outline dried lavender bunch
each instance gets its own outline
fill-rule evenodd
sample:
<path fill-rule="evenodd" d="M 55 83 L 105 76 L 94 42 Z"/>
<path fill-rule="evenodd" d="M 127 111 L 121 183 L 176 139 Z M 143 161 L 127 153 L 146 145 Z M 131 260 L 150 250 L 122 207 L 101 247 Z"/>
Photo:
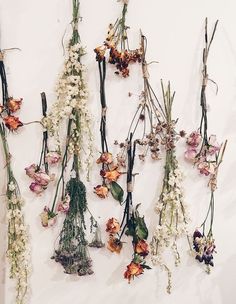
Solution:
<path fill-rule="evenodd" d="M 163 141 L 167 143 L 166 148 L 165 171 L 161 193 L 157 202 L 155 210 L 159 218 L 158 224 L 154 232 L 150 246 L 151 248 L 152 261 L 154 265 L 158 265 L 167 272 L 168 277 L 167 292 L 170 293 L 172 285 L 172 276 L 170 267 L 164 259 L 163 255 L 167 249 L 173 251 L 175 262 L 175 266 L 178 266 L 180 262 L 180 256 L 177 245 L 177 242 L 180 237 L 187 236 L 187 226 L 188 222 L 187 209 L 184 200 L 184 194 L 182 184 L 183 177 L 176 156 L 176 142 L 178 139 L 177 133 L 175 130 L 177 121 L 172 119 L 172 109 L 174 97 L 175 94 L 171 94 L 170 83 L 169 83 L 166 92 L 164 88 L 163 83 L 161 83 L 162 87 L 164 106 L 166 120 L 165 131 L 163 138 Z"/>
<path fill-rule="evenodd" d="M 53 258 L 63 266 L 65 273 L 70 274 L 77 274 L 80 276 L 93 274 L 92 265 L 92 261 L 89 255 L 87 246 L 88 244 L 85 237 L 85 228 L 86 230 L 84 215 L 87 209 L 86 188 L 77 175 L 76 177 L 71 177 L 66 186 L 66 193 L 70 198 L 70 207 L 66 215 L 60 235 L 59 245 L 57 250 L 55 250 L 55 254 Z"/>

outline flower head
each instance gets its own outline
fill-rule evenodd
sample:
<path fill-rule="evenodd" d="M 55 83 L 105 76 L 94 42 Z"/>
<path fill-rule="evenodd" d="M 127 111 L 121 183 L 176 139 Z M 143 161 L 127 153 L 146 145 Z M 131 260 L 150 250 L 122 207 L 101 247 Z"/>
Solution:
<path fill-rule="evenodd" d="M 44 209 L 42 213 L 40 214 L 41 222 L 42 226 L 45 227 L 52 227 L 56 222 L 56 218 L 57 214 L 56 214 L 47 207 L 44 207 Z"/>
<path fill-rule="evenodd" d="M 16 131 L 19 127 L 23 126 L 23 123 L 18 119 L 20 118 L 10 115 L 9 115 L 3 119 L 7 128 L 12 131 Z"/>
<path fill-rule="evenodd" d="M 209 174 L 214 174 L 215 172 L 215 164 L 211 162 L 209 162 L 202 160 L 204 161 L 199 162 L 197 166 L 197 167 L 201 174 L 205 175 L 206 176 L 211 175 Z"/>
<path fill-rule="evenodd" d="M 40 172 L 35 173 L 33 177 L 38 184 L 44 187 L 47 187 L 49 183 L 53 178 L 54 177 L 50 176 L 44 172 L 42 171 L 38 171 Z"/>
<path fill-rule="evenodd" d="M 111 182 L 113 181 L 117 181 L 121 174 L 122 173 L 118 172 L 117 168 L 114 169 L 110 171 L 105 171 L 101 170 L 101 176 L 102 176 L 107 179 L 107 180 Z"/>
<path fill-rule="evenodd" d="M 97 162 L 97 164 L 103 163 L 104 164 L 111 164 L 113 161 L 112 154 L 108 152 L 104 152 L 104 154 L 103 152 L 99 158 L 98 158 L 96 162 Z"/>
<path fill-rule="evenodd" d="M 120 230 L 120 225 L 117 219 L 113 218 L 112 218 L 110 219 L 109 219 L 106 225 L 106 231 L 111 234 L 114 234 L 119 232 Z"/>
<path fill-rule="evenodd" d="M 130 280 L 135 278 L 136 277 L 140 275 L 144 272 L 144 270 L 141 264 L 137 263 L 136 263 L 132 261 L 127 267 L 127 269 L 124 274 L 124 278 L 129 280 L 128 281 L 130 284 Z"/>
<path fill-rule="evenodd" d="M 110 237 L 110 238 L 107 244 L 107 250 L 108 248 L 111 252 L 120 253 L 120 252 L 122 248 L 122 243 L 118 238 Z"/>
<path fill-rule="evenodd" d="M 27 175 L 31 178 L 33 178 L 33 177 L 37 170 L 37 168 L 36 164 L 31 164 L 30 166 L 25 168 L 26 174 Z"/>
<path fill-rule="evenodd" d="M 191 133 L 187 139 L 186 143 L 191 146 L 193 147 L 197 147 L 200 143 L 202 139 L 201 134 L 197 131 L 195 131 Z"/>
<path fill-rule="evenodd" d="M 135 244 L 134 247 L 135 253 L 140 254 L 138 255 L 144 256 L 148 255 L 149 251 L 148 249 L 148 245 L 146 241 L 144 240 L 139 240 L 141 241 L 137 241 L 139 242 Z"/>
<path fill-rule="evenodd" d="M 16 99 L 12 99 L 14 98 L 10 97 L 7 102 L 7 108 L 13 113 L 19 110 L 21 106 L 23 98 L 22 100 L 22 98 L 18 100 Z"/>
<path fill-rule="evenodd" d="M 48 152 L 46 156 L 46 162 L 51 165 L 57 164 L 60 160 L 61 159 L 61 155 L 58 152 L 54 151 L 50 151 L 52 152 Z"/>
<path fill-rule="evenodd" d="M 101 198 L 106 198 L 108 194 L 108 188 L 106 186 L 98 185 L 95 187 L 94 188 L 95 191 L 94 192 Z"/>
<path fill-rule="evenodd" d="M 65 199 L 60 202 L 59 203 L 57 207 L 57 210 L 60 212 L 67 213 L 69 211 L 70 203 L 70 198 L 69 194 L 66 194 Z"/>
<path fill-rule="evenodd" d="M 196 148 L 190 146 L 189 148 L 188 146 L 188 148 L 184 155 L 186 160 L 190 161 L 194 161 L 196 157 L 198 152 L 197 152 Z"/>
<path fill-rule="evenodd" d="M 29 189 L 33 192 L 38 195 L 40 194 L 45 190 L 42 185 L 41 185 L 36 182 L 32 182 L 29 187 Z"/>

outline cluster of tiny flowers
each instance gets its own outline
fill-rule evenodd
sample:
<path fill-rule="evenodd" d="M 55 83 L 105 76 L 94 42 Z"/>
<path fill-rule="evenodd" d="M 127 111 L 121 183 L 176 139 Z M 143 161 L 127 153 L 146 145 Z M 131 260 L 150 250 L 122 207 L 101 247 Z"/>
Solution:
<path fill-rule="evenodd" d="M 25 303 L 25 297 L 27 292 L 28 286 L 28 276 L 30 271 L 28 263 L 29 259 L 28 236 L 27 229 L 24 222 L 24 216 L 22 212 L 22 208 L 23 202 L 22 198 L 17 195 L 15 183 L 11 181 L 8 185 L 8 209 L 7 213 L 8 225 L 8 241 L 7 258 L 9 259 L 10 267 L 10 278 L 16 279 L 16 304 L 21 304 Z"/>
<path fill-rule="evenodd" d="M 179 255 L 176 242 L 178 238 L 182 236 L 187 235 L 187 224 L 189 220 L 186 212 L 186 208 L 183 197 L 184 198 L 182 185 L 183 177 L 182 173 L 177 165 L 176 167 L 171 169 L 167 177 L 164 181 L 163 190 L 157 203 L 155 209 L 160 218 L 160 223 L 156 228 L 153 235 L 152 241 L 150 245 L 151 249 L 152 261 L 154 265 L 158 265 L 167 271 L 168 277 L 168 283 L 167 290 L 169 294 L 171 290 L 171 272 L 165 263 L 163 259 L 163 254 L 166 248 L 171 247 L 175 260 L 175 264 L 177 267 L 180 262 L 180 255 Z"/>
<path fill-rule="evenodd" d="M 57 99 L 47 117 L 43 119 L 43 124 L 48 131 L 50 135 L 54 137 L 57 151 L 60 150 L 60 145 L 59 134 L 61 122 L 67 118 L 72 118 L 74 125 L 74 130 L 70 139 L 68 148 L 70 153 L 76 153 L 81 157 L 81 151 L 90 151 L 88 157 L 85 161 L 88 167 L 90 164 L 92 146 L 92 136 L 90 128 L 91 117 L 90 116 L 87 105 L 88 97 L 88 91 L 86 82 L 84 78 L 84 74 L 86 70 L 84 65 L 80 61 L 81 56 L 85 55 L 85 51 L 80 43 L 73 45 L 69 44 L 68 51 L 68 55 L 65 61 L 63 71 L 59 79 L 56 90 L 57 95 Z M 75 110 L 79 115 L 79 129 L 76 123 L 74 117 Z"/>

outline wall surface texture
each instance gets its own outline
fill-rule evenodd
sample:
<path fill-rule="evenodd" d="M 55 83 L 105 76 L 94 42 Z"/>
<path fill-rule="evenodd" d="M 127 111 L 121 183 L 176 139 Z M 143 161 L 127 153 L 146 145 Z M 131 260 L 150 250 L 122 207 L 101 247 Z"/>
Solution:
<path fill-rule="evenodd" d="M 147 60 L 159 62 L 150 66 L 150 74 L 152 85 L 160 97 L 160 79 L 171 82 L 172 87 L 176 92 L 174 108 L 174 117 L 179 118 L 178 127 L 189 132 L 198 127 L 201 112 L 199 104 L 201 77 L 201 64 L 205 17 L 209 17 L 209 30 L 213 27 L 214 22 L 219 18 L 219 25 L 212 47 L 209 60 L 209 76 L 218 84 L 219 92 L 215 95 L 215 86 L 210 83 L 207 93 L 209 112 L 209 132 L 217 135 L 220 142 L 227 138 L 229 142 L 223 163 L 220 171 L 216 195 L 215 234 L 217 249 L 215 256 L 215 266 L 210 275 L 189 256 L 186 240 L 181 241 L 181 264 L 177 269 L 173 269 L 173 290 L 171 295 L 165 294 L 166 276 L 160 269 L 154 267 L 129 285 L 123 278 L 123 273 L 132 256 L 132 249 L 129 242 L 120 255 L 112 254 L 104 249 L 89 250 L 94 262 L 95 275 L 86 277 L 71 277 L 63 273 L 61 266 L 50 259 L 62 224 L 62 218 L 53 229 L 45 229 L 41 227 L 39 215 L 43 208 L 53 198 L 53 186 L 41 197 L 36 197 L 28 191 L 29 179 L 24 173 L 24 168 L 38 159 L 41 142 L 41 129 L 39 125 L 30 125 L 20 130 L 19 134 L 10 136 L 10 143 L 15 171 L 26 202 L 25 207 L 26 220 L 30 230 L 32 257 L 32 266 L 30 304 L 68 304 L 132 303 L 165 304 L 179 303 L 204 304 L 235 304 L 236 256 L 235 233 L 236 211 L 236 122 L 236 24 L 235 17 L 236 5 L 235 0 L 183 0 L 173 1 L 145 0 L 130 0 L 127 22 L 130 26 L 130 43 L 134 48 L 138 45 L 140 28 L 148 39 Z M 5 60 L 10 94 L 25 98 L 20 115 L 24 122 L 41 119 L 40 92 L 45 91 L 48 98 L 49 108 L 55 99 L 55 84 L 63 63 L 62 36 L 70 31 L 71 7 L 71 0 L 0 0 L 0 49 L 16 47 L 22 51 L 8 51 Z M 81 39 L 88 50 L 83 62 L 87 65 L 90 96 L 89 104 L 94 120 L 95 149 L 99 150 L 99 120 L 100 114 L 98 73 L 93 49 L 102 43 L 106 35 L 107 25 L 120 15 L 121 5 L 114 0 L 81 0 L 81 13 L 83 20 L 80 26 Z M 107 78 L 107 86 L 109 142 L 124 139 L 142 87 L 141 68 L 137 66 L 131 68 L 131 77 L 126 80 L 115 77 L 113 68 L 109 67 Z M 136 203 L 142 203 L 141 207 L 152 234 L 157 220 L 154 210 L 155 202 L 160 192 L 163 173 L 163 160 L 155 164 L 148 160 L 144 165 L 138 163 L 135 170 L 140 173 L 136 178 L 134 198 Z M 191 231 L 201 222 L 207 208 L 209 195 L 205 179 L 200 177 L 192 167 L 184 161 L 183 154 L 185 147 L 184 140 L 178 143 L 178 158 L 185 174 L 185 196 L 192 216 Z M 6 245 L 5 206 L 4 195 L 5 177 L 4 164 L 1 151 L 0 159 L 0 304 L 14 304 L 14 285 L 8 278 L 8 270 L 4 255 Z M 90 182 L 87 183 L 89 207 L 101 223 L 104 241 L 108 238 L 105 233 L 105 223 L 110 216 L 121 218 L 122 208 L 112 199 L 100 200 L 93 193 L 93 186 L 100 182 L 98 166 L 94 165 Z M 128 98 L 128 92 L 132 92 L 134 97 Z"/>

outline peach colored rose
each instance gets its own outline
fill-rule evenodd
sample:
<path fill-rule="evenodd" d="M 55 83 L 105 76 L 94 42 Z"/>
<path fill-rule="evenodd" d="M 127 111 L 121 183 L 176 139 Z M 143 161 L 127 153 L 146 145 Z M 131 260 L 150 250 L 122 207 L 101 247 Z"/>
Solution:
<path fill-rule="evenodd" d="M 121 173 L 116 170 L 118 169 L 113 169 L 115 170 L 107 171 L 105 172 L 104 176 L 107 180 L 111 182 L 112 181 L 117 181 L 121 174 Z"/>
<path fill-rule="evenodd" d="M 127 269 L 124 274 L 124 278 L 129 280 L 127 281 L 130 283 L 131 278 L 137 277 L 137 276 L 141 275 L 144 271 L 141 264 L 136 263 L 132 262 L 127 266 Z"/>
<path fill-rule="evenodd" d="M 114 234 L 119 232 L 120 230 L 120 225 L 117 219 L 113 218 L 109 219 L 106 225 L 106 231 L 110 233 L 110 234 Z"/>
<path fill-rule="evenodd" d="M 119 239 L 111 237 L 108 242 L 107 245 L 107 249 L 111 251 L 112 252 L 118 253 L 119 254 L 122 248 L 122 243 Z"/>
<path fill-rule="evenodd" d="M 105 153 L 102 153 L 100 157 L 97 159 L 96 163 L 98 164 L 102 163 L 107 164 L 111 164 L 113 161 L 112 154 L 108 152 L 103 152 Z"/>
<path fill-rule="evenodd" d="M 52 152 L 48 152 L 46 156 L 46 162 L 50 164 L 51 165 L 57 164 L 60 160 L 61 159 L 61 155 L 58 152 L 54 151 L 50 151 Z"/>
<path fill-rule="evenodd" d="M 108 188 L 106 186 L 98 185 L 95 187 L 94 188 L 95 191 L 94 192 L 101 198 L 106 198 L 108 194 Z"/>
<path fill-rule="evenodd" d="M 21 106 L 23 98 L 22 100 L 22 98 L 18 100 L 17 99 L 13 99 L 12 97 L 8 99 L 7 104 L 7 108 L 13 113 L 19 110 Z"/>
<path fill-rule="evenodd" d="M 19 127 L 23 126 L 23 123 L 18 119 L 20 118 L 10 115 L 8 115 L 8 116 L 4 118 L 4 121 L 6 126 L 9 130 L 14 131 L 18 129 Z"/>
<path fill-rule="evenodd" d="M 146 241 L 144 240 L 139 240 L 141 241 L 137 241 L 139 242 L 135 244 L 134 248 L 136 253 L 141 255 L 144 256 L 148 255 L 149 251 L 148 250 L 148 245 Z"/>

